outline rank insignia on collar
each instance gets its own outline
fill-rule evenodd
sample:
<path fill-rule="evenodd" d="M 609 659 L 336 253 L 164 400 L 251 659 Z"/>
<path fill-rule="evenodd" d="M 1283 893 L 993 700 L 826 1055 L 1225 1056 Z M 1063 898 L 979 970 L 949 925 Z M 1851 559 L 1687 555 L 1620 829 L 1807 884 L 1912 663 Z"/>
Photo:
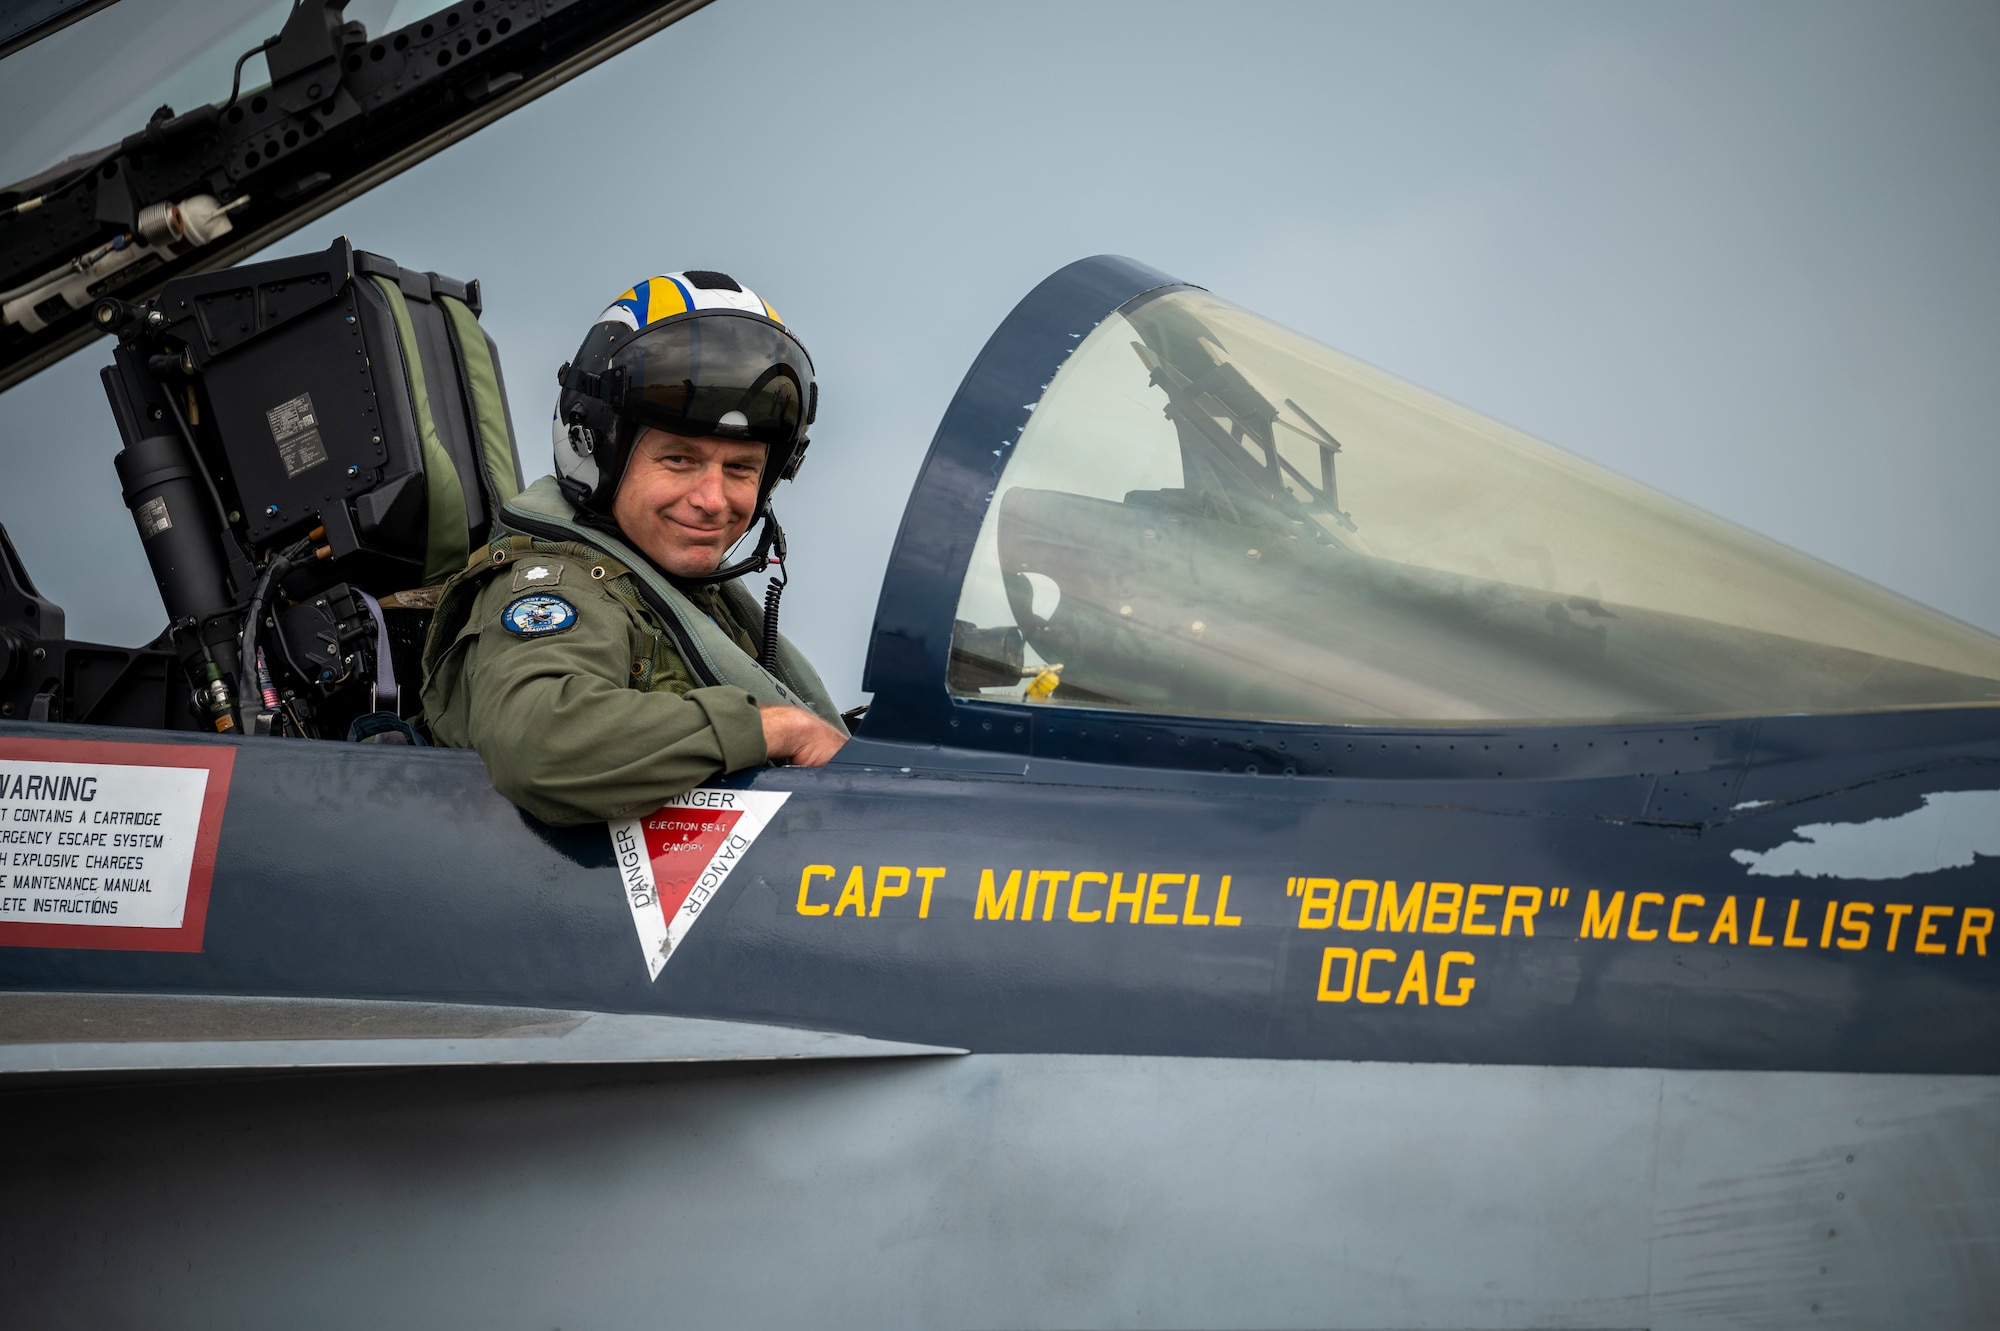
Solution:
<path fill-rule="evenodd" d="M 503 626 L 516 636 L 537 636 L 556 633 L 572 628 L 577 619 L 577 611 L 569 602 L 559 596 L 547 595 L 528 595 L 515 600 L 504 609 L 501 616 Z"/>

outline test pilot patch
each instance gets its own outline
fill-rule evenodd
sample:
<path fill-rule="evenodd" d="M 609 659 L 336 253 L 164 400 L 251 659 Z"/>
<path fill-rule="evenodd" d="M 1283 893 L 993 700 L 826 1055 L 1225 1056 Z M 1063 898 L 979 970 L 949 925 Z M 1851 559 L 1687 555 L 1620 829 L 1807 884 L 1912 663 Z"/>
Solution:
<path fill-rule="evenodd" d="M 517 636 L 537 636 L 561 632 L 573 627 L 577 619 L 577 610 L 565 599 L 552 595 L 528 595 L 520 598 L 507 605 L 501 616 L 503 627 Z"/>

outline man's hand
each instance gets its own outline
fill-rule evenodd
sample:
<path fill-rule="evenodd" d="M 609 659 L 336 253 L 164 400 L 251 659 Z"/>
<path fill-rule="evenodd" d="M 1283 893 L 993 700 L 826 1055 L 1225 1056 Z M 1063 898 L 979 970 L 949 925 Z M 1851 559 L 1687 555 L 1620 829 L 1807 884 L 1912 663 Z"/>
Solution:
<path fill-rule="evenodd" d="M 786 763 L 796 766 L 815 767 L 825 765 L 847 740 L 841 732 L 812 713 L 798 707 L 771 705 L 759 709 L 769 760 L 774 763 Z"/>

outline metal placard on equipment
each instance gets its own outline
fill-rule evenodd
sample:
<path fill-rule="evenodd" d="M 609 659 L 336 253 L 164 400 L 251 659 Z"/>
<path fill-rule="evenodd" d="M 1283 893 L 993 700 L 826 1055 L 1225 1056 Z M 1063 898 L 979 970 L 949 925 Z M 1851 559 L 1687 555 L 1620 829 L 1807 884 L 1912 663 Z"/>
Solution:
<path fill-rule="evenodd" d="M 303 393 L 267 411 L 266 416 L 288 478 L 295 478 L 302 472 L 327 460 L 327 453 L 317 427 L 317 419 L 310 395 Z"/>

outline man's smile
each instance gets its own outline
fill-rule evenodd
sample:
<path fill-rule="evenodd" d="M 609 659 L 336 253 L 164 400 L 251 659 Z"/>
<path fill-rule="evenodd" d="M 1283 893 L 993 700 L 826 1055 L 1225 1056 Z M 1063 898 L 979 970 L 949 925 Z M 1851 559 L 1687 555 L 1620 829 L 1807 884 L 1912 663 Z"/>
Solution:
<path fill-rule="evenodd" d="M 706 541 L 727 535 L 728 527 L 719 525 L 698 525 L 671 517 L 663 517 L 663 526 L 687 533 L 689 538 L 698 541 Z"/>

